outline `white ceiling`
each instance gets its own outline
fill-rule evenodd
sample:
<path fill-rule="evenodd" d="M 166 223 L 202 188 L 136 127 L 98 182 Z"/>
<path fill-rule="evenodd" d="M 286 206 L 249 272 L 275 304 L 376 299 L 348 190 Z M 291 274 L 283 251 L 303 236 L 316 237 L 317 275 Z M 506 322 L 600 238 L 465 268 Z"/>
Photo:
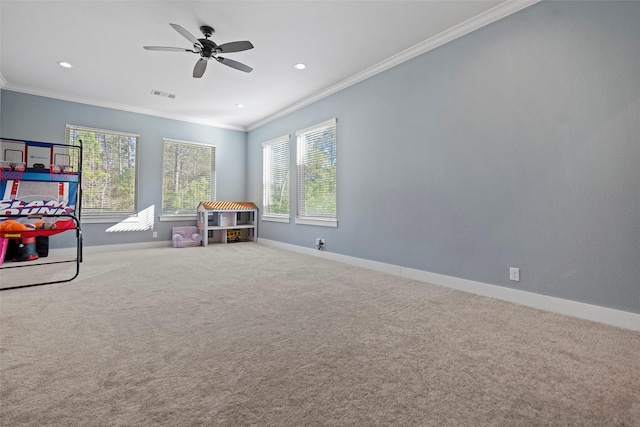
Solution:
<path fill-rule="evenodd" d="M 242 130 L 250 129 L 449 40 L 529 5 L 534 1 L 398 1 L 268 1 L 115 1 L 111 0 L 57 1 L 1 0 L 0 5 L 0 85 L 6 89 Z M 168 24 L 177 23 L 198 38 L 202 38 L 199 27 L 206 24 L 216 28 L 212 40 L 219 44 L 240 40 L 251 40 L 255 49 L 223 55 L 255 68 L 252 73 L 243 73 L 211 60 L 202 79 L 194 79 L 191 74 L 199 55 L 192 53 L 145 51 L 143 45 L 170 46 L 191 48 L 191 44 Z M 178 95 L 174 99 L 151 95 L 153 89 Z M 57 65 L 60 60 L 73 64 L 73 68 L 65 69 Z M 300 72 L 292 67 L 300 61 L 308 68 Z"/>

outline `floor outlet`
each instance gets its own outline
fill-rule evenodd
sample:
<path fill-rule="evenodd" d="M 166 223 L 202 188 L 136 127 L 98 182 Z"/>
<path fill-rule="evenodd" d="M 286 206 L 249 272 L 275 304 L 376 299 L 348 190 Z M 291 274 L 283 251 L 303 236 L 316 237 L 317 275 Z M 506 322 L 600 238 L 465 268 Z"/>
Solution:
<path fill-rule="evenodd" d="M 512 281 L 520 282 L 520 273 L 519 268 L 515 268 L 511 267 L 509 270 L 510 277 L 508 278 Z"/>

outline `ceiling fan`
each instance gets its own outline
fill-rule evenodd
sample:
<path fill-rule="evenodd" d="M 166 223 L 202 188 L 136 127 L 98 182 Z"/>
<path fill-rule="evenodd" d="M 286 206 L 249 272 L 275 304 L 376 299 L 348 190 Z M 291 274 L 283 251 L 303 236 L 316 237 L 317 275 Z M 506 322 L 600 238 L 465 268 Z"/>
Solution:
<path fill-rule="evenodd" d="M 218 45 L 208 38 L 216 31 L 212 27 L 205 25 L 201 26 L 200 30 L 205 37 L 198 39 L 178 24 L 169 24 L 179 33 L 193 44 L 193 48 L 191 49 L 173 47 L 151 46 L 142 46 L 147 50 L 178 52 L 192 52 L 200 55 L 199 59 L 196 63 L 193 72 L 193 78 L 201 78 L 206 69 L 208 60 L 214 59 L 220 63 L 235 69 L 248 73 L 252 71 L 252 68 L 237 61 L 218 56 L 221 52 L 223 54 L 248 50 L 254 47 L 250 41 L 238 41 L 226 43 Z"/>

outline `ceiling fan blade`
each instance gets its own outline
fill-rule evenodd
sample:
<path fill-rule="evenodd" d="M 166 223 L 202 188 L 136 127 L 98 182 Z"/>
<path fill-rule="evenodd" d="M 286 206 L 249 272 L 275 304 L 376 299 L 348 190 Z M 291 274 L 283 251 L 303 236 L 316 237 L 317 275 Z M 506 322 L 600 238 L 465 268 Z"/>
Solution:
<path fill-rule="evenodd" d="M 207 66 L 207 60 L 203 58 L 200 58 L 197 62 L 194 68 L 193 73 L 193 77 L 196 78 L 201 78 L 205 71 Z"/>
<path fill-rule="evenodd" d="M 237 61 L 236 61 L 221 57 L 216 57 L 215 59 L 219 62 L 232 68 L 248 73 L 254 70 L 250 67 Z"/>
<path fill-rule="evenodd" d="M 172 47 L 152 46 L 143 46 L 144 49 L 149 50 L 161 51 L 178 52 L 194 52 L 193 50 L 182 48 Z"/>
<path fill-rule="evenodd" d="M 238 41 L 222 44 L 217 46 L 216 50 L 221 53 L 226 53 L 243 51 L 248 50 L 254 48 L 251 42 L 247 41 Z"/>
<path fill-rule="evenodd" d="M 182 27 L 181 26 L 176 24 L 170 23 L 170 27 L 171 26 L 184 37 L 190 41 L 193 45 L 198 46 L 201 48 L 203 47 L 199 40 L 194 36 Z"/>

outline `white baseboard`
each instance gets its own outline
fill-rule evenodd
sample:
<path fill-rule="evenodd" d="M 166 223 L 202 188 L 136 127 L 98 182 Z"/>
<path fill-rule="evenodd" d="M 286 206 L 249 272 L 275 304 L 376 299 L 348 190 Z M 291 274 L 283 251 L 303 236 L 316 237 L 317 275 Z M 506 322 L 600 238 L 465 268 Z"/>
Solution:
<path fill-rule="evenodd" d="M 261 238 L 257 242 L 263 245 L 287 250 L 373 270 L 419 281 L 455 289 L 475 294 L 515 303 L 534 308 L 636 331 L 640 331 L 640 314 L 623 311 L 519 290 L 430 272 L 333 253 L 313 249 Z"/>

